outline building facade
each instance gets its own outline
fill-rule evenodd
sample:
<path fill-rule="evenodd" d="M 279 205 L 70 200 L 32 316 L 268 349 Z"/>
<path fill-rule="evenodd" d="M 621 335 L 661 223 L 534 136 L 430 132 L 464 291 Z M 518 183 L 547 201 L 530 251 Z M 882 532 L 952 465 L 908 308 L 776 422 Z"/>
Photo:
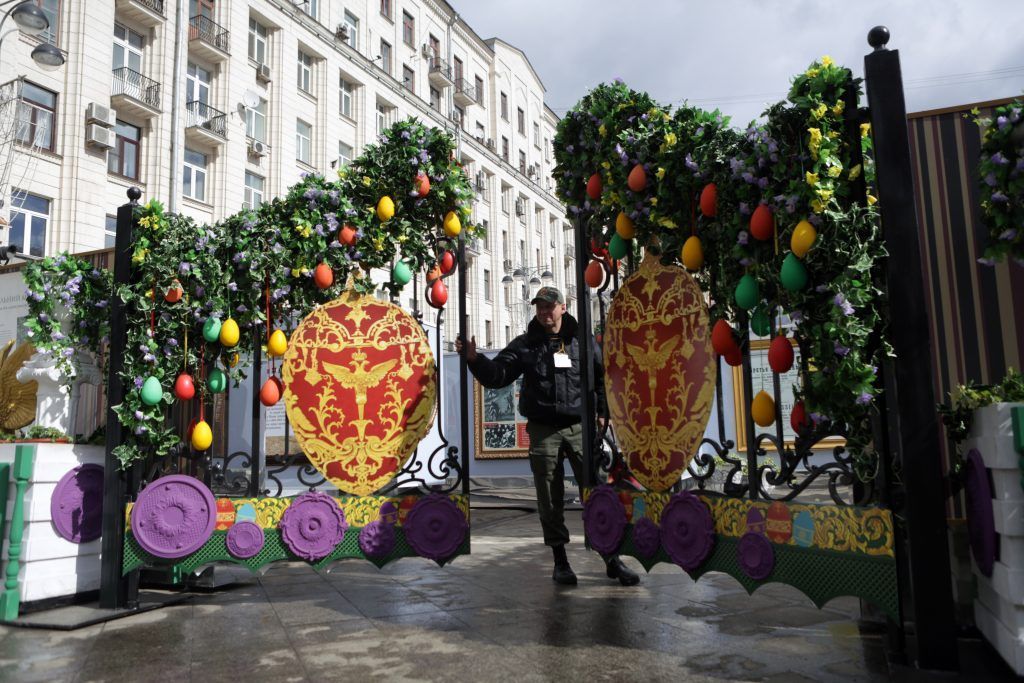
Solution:
<path fill-rule="evenodd" d="M 481 347 L 500 348 L 523 329 L 531 314 L 529 298 L 543 280 L 562 287 L 572 306 L 575 300 L 573 246 L 564 207 L 554 195 L 552 142 L 558 118 L 544 102 L 545 88 L 524 53 L 498 38 L 481 39 L 448 2 L 429 0 L 249 0 L 33 0 L 52 18 L 50 30 L 36 38 L 15 34 L 4 41 L 0 72 L 0 117 L 10 122 L 0 126 L 0 215 L 10 222 L 0 240 L 34 256 L 99 249 L 113 245 L 114 215 L 132 185 L 171 209 L 208 224 L 284 192 L 306 172 L 330 174 L 356 156 L 392 122 L 410 116 L 458 135 L 460 157 L 475 185 L 474 221 L 486 226 L 487 237 L 470 242 L 467 293 L 453 284 L 450 301 L 467 294 L 470 329 Z M 28 56 L 38 40 L 49 40 L 67 55 L 64 67 L 42 72 Z M 450 323 L 445 336 L 450 345 L 457 331 Z M 400 302 L 411 308 L 412 287 Z"/>

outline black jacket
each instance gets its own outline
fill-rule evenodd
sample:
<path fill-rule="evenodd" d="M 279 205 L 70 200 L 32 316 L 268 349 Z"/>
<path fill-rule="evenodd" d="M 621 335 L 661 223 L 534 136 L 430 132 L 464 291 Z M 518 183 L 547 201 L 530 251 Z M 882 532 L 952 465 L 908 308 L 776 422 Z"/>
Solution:
<path fill-rule="evenodd" d="M 579 344 L 576 337 L 578 326 L 577 320 L 567 313 L 563 317 L 558 339 L 552 339 L 535 319 L 531 320 L 526 333 L 517 337 L 492 360 L 481 354 L 468 367 L 483 387 L 500 388 L 511 384 L 522 374 L 523 380 L 519 403 L 519 412 L 529 420 L 561 428 L 581 421 L 582 383 L 579 360 Z M 599 348 L 594 344 L 593 351 L 597 414 L 607 416 L 607 405 L 604 387 L 604 371 Z M 563 346 L 572 363 L 572 368 L 555 368 L 553 357 Z"/>

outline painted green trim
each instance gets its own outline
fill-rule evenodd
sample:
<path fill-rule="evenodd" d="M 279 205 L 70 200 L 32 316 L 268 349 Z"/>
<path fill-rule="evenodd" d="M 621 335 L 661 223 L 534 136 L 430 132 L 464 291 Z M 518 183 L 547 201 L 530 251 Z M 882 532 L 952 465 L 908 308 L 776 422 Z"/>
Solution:
<path fill-rule="evenodd" d="M 0 621 L 12 621 L 18 617 L 20 604 L 19 576 L 24 528 L 24 498 L 34 467 L 35 445 L 17 445 L 15 455 L 14 472 L 16 488 L 8 541 L 8 561 L 6 569 L 6 579 L 3 593 L 0 597 Z"/>

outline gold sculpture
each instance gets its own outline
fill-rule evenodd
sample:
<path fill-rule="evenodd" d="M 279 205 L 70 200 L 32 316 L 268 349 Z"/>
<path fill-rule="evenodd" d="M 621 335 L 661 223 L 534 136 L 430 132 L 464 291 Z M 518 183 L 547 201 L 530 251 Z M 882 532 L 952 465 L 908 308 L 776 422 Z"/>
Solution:
<path fill-rule="evenodd" d="M 23 344 L 10 352 L 15 342 L 11 340 L 5 346 L 0 357 L 0 431 L 9 433 L 26 426 L 33 422 L 36 416 L 36 401 L 38 385 L 37 381 L 21 382 L 17 379 L 17 374 L 27 360 L 35 354 L 35 347 L 30 343 Z"/>

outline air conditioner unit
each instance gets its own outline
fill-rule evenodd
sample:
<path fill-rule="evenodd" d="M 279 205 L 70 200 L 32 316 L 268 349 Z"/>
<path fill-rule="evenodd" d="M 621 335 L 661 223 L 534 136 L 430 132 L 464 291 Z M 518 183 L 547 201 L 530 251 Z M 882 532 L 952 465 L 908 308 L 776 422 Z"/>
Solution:
<path fill-rule="evenodd" d="M 116 124 L 116 111 L 107 106 L 92 102 L 87 105 L 86 114 L 87 124 L 93 124 L 93 123 L 108 127 L 114 127 Z"/>
<path fill-rule="evenodd" d="M 250 140 L 248 144 L 248 150 L 253 156 L 260 157 L 266 156 L 269 150 L 265 142 L 255 140 Z"/>
<path fill-rule="evenodd" d="M 509 259 L 504 259 L 503 262 L 503 267 L 506 272 L 511 272 L 513 269 L 513 265 L 511 260 Z"/>
<path fill-rule="evenodd" d="M 535 176 L 537 173 L 537 166 L 536 164 L 532 164 L 528 166 L 527 171 L 527 175 L 531 177 Z"/>
<path fill-rule="evenodd" d="M 492 150 L 496 149 L 496 144 L 494 139 L 489 137 L 486 141 L 486 147 Z"/>
<path fill-rule="evenodd" d="M 88 124 L 86 134 L 86 144 L 92 146 L 105 149 L 111 149 L 114 145 L 114 132 L 111 130 L 99 124 Z"/>
<path fill-rule="evenodd" d="M 431 59 L 435 56 L 433 50 L 429 44 L 425 43 L 422 45 L 421 52 L 422 56 L 427 59 Z"/>
<path fill-rule="evenodd" d="M 338 24 L 335 31 L 335 36 L 338 40 L 345 41 L 349 40 L 349 27 L 344 24 Z"/>
<path fill-rule="evenodd" d="M 271 73 L 269 65 L 265 64 L 258 64 L 256 67 L 256 77 L 258 82 L 265 83 L 269 83 L 271 80 Z"/>

